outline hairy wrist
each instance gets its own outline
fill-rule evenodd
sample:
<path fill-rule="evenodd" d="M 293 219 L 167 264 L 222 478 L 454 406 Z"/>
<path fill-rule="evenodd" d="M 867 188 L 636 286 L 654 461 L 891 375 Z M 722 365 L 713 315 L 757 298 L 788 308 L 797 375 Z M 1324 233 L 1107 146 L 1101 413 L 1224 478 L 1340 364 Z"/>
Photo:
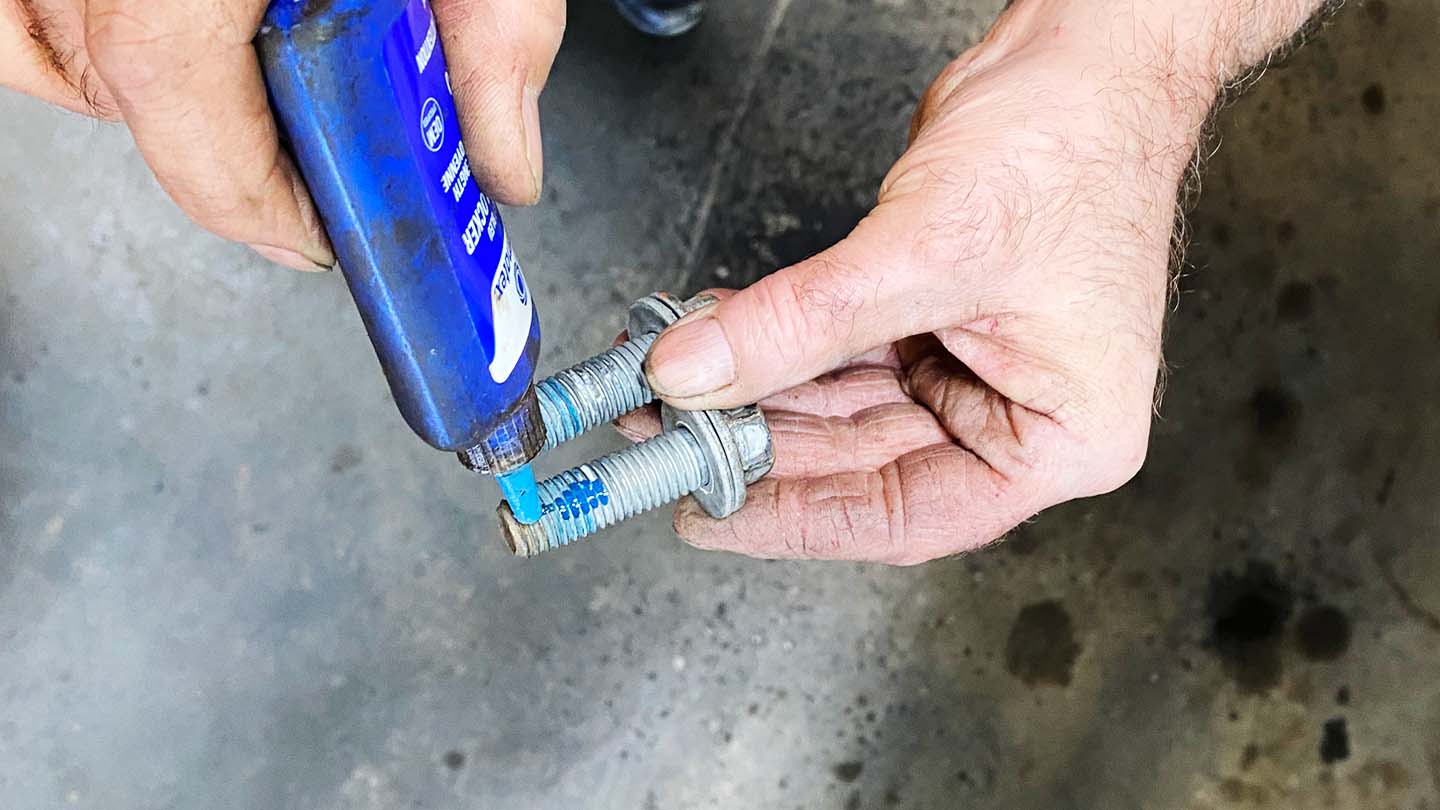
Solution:
<path fill-rule="evenodd" d="M 979 49 L 972 70 L 1021 54 L 1042 54 L 1047 62 L 1067 72 L 1077 94 L 1090 94 L 1108 108 L 1107 114 L 1143 132 L 1154 142 L 1147 147 L 1176 156 L 1175 171 L 1182 169 L 1220 92 L 1287 44 L 1324 7 L 1338 5 L 1338 0 L 1069 0 L 1013 0 Z"/>
<path fill-rule="evenodd" d="M 1174 77 L 1218 90 L 1285 45 L 1323 8 L 1338 6 L 1342 0 L 1131 0 L 1119 3 L 1108 0 L 1016 0 L 1001 19 L 1025 30 L 1030 38 L 1054 38 L 1089 49 L 1115 62 L 1151 65 Z"/>

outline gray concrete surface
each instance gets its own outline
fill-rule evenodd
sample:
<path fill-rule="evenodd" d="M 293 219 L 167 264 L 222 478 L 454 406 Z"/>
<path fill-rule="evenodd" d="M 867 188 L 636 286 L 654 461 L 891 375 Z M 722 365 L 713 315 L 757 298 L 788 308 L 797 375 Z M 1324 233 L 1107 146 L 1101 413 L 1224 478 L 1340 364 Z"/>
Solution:
<path fill-rule="evenodd" d="M 0 807 L 187 808 L 1186 808 L 1440 809 L 1440 226 L 1440 162 L 1434 148 L 1440 15 L 1430 0 L 1379 1 L 1347 9 L 1325 35 L 1226 112 L 1194 222 L 1193 262 L 1169 330 L 1170 383 L 1144 472 L 1121 493 L 1049 511 L 996 548 L 914 569 L 759 562 L 684 548 L 659 514 L 552 557 L 516 563 L 500 549 L 488 514 L 495 493 L 411 437 L 393 409 L 339 278 L 286 273 L 192 228 L 159 193 L 125 133 L 0 94 Z M 549 177 L 544 205 L 508 218 L 543 309 L 550 368 L 606 343 L 630 298 L 652 289 L 742 283 L 847 231 L 902 143 L 906 116 L 930 75 L 981 32 L 1000 0 L 724 1 L 692 39 L 656 44 L 627 33 L 601 4 L 579 0 L 546 103 Z M 619 444 L 597 435 L 570 458 Z"/>

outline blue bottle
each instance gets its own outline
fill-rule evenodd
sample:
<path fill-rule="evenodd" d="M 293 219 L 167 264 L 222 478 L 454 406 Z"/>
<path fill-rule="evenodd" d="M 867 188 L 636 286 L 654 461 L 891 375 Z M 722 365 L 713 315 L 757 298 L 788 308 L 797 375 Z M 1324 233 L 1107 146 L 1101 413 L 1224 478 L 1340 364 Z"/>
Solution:
<path fill-rule="evenodd" d="M 540 513 L 528 464 L 544 443 L 543 425 L 531 385 L 539 348 L 539 322 L 530 291 L 509 243 L 497 206 L 480 191 L 466 156 L 435 21 L 425 0 L 272 0 L 256 41 L 271 100 L 291 151 L 314 198 L 399 409 L 410 427 L 432 447 L 455 452 L 472 468 L 496 473 L 517 516 Z"/>

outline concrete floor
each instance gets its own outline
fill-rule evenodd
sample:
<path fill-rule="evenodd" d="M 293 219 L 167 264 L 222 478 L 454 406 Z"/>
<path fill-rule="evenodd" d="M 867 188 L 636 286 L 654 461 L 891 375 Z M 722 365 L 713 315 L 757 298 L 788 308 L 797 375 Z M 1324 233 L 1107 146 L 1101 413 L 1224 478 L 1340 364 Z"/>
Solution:
<path fill-rule="evenodd" d="M 286 273 L 193 228 L 158 192 L 125 132 L 0 94 L 0 500 L 0 806 L 7 808 L 927 808 L 1328 808 L 1440 810 L 1440 221 L 1440 161 L 1432 144 L 1440 112 L 1440 17 L 1432 0 L 1375 0 L 1346 9 L 1326 34 L 1225 113 L 1194 223 L 1196 240 L 1166 349 L 1173 371 L 1145 471 L 1119 494 L 1054 509 L 988 551 L 912 569 L 762 562 L 692 550 L 674 541 L 661 514 L 551 557 L 518 563 L 503 553 L 490 521 L 494 492 L 412 438 L 394 411 L 340 279 Z M 507 217 L 543 311 L 549 369 L 606 343 L 629 300 L 652 289 L 742 283 L 826 244 L 853 225 L 903 141 L 906 116 L 927 80 L 985 27 L 1001 0 L 725 0 L 693 38 L 660 44 L 629 34 L 596 0 L 574 0 L 570 33 L 545 100 L 549 172 L 545 204 Z M 572 460 L 620 443 L 602 434 L 570 452 Z"/>

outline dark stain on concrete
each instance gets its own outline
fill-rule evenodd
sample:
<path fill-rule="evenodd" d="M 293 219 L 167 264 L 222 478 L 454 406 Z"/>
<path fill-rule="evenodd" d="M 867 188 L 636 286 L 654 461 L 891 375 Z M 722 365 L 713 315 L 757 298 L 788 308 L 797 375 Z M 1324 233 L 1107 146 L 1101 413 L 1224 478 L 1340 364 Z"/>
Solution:
<path fill-rule="evenodd" d="M 1013 624 L 1006 645 L 1006 668 L 1013 675 L 1028 685 L 1068 685 L 1072 679 L 1073 666 L 1081 650 L 1075 639 L 1073 624 L 1069 615 L 1059 601 L 1047 600 L 1027 605 L 1021 610 Z"/>
<path fill-rule="evenodd" d="M 1291 282 L 1282 287 L 1276 298 L 1276 314 L 1281 320 L 1294 322 L 1304 320 L 1312 314 L 1314 306 L 1314 290 L 1310 284 L 1302 282 Z"/>
<path fill-rule="evenodd" d="M 1288 447 L 1293 442 L 1297 433 L 1302 410 L 1299 401 L 1286 389 L 1277 385 L 1263 385 L 1253 391 L 1249 404 L 1255 429 L 1260 438 L 1268 444 Z"/>
<path fill-rule="evenodd" d="M 342 474 L 358 466 L 364 460 L 361 452 L 356 448 L 350 445 L 340 445 L 331 457 L 330 471 L 335 474 Z"/>
<path fill-rule="evenodd" d="M 1348 617 L 1339 609 L 1329 605 L 1318 605 L 1305 609 L 1296 622 L 1296 637 L 1300 651 L 1308 659 L 1314 661 L 1329 661 L 1337 659 L 1345 653 L 1351 640 L 1351 626 Z"/>
<path fill-rule="evenodd" d="M 1351 693 L 1348 686 L 1341 686 L 1337 691 L 1335 699 L 1336 704 L 1342 706 L 1346 706 L 1350 704 L 1351 698 Z"/>
<path fill-rule="evenodd" d="M 1331 764 L 1347 759 L 1350 754 L 1350 745 L 1346 721 L 1343 717 L 1330 719 L 1324 724 L 1319 749 L 1319 753 L 1322 763 Z"/>
<path fill-rule="evenodd" d="M 1383 87 L 1378 84 L 1371 84 L 1362 91 L 1361 100 L 1362 105 L 1366 112 L 1372 115 L 1380 115 L 1385 112 L 1387 105 L 1386 95 Z"/>
<path fill-rule="evenodd" d="M 1228 224 L 1224 222 L 1216 222 L 1211 229 L 1211 241 L 1218 247 L 1224 247 L 1229 245 L 1232 240 L 1232 235 Z"/>
<path fill-rule="evenodd" d="M 861 793 L 857 790 L 851 792 L 846 799 L 844 806 L 845 810 L 860 810 L 861 804 Z"/>
<path fill-rule="evenodd" d="M 1240 766 L 1241 770 L 1249 770 L 1258 761 L 1260 754 L 1260 750 L 1258 745 L 1254 743 L 1248 743 L 1242 751 Z"/>
<path fill-rule="evenodd" d="M 1228 673 L 1243 692 L 1262 693 L 1278 685 L 1283 671 L 1280 646 L 1285 626 L 1292 609 L 1292 595 L 1271 564 L 1260 561 L 1250 561 L 1242 573 L 1223 572 L 1211 578 L 1207 608 L 1212 624 L 1212 646 Z"/>
<path fill-rule="evenodd" d="M 834 766 L 832 770 L 836 779 L 845 783 L 853 783 L 858 779 L 862 772 L 864 767 L 864 762 L 857 760 L 853 760 L 840 763 Z"/>
<path fill-rule="evenodd" d="M 466 760 L 465 754 L 461 751 L 452 749 L 444 754 L 443 761 L 446 767 L 451 770 L 458 770 L 464 767 Z"/>

